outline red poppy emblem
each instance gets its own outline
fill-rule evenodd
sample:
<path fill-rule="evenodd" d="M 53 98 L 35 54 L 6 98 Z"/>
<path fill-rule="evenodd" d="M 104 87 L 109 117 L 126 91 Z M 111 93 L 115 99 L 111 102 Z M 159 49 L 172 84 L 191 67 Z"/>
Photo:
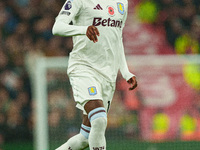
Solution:
<path fill-rule="evenodd" d="M 110 15 L 114 15 L 114 8 L 110 6 L 108 8 L 108 12 Z"/>

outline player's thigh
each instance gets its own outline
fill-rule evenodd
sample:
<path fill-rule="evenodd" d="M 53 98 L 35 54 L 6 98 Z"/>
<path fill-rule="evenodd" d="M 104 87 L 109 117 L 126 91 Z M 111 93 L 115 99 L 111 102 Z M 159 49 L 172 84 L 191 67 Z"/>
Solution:
<path fill-rule="evenodd" d="M 101 100 L 90 100 L 85 104 L 84 108 L 87 113 L 87 114 L 92 110 L 99 107 L 104 107 L 103 101 Z"/>
<path fill-rule="evenodd" d="M 102 97 L 102 86 L 100 82 L 92 75 L 88 73 L 83 72 L 77 75 L 70 76 L 70 82 L 72 86 L 73 94 L 75 100 L 77 104 L 76 107 L 82 110 L 83 110 L 84 114 L 86 114 L 92 109 L 98 107 L 103 107 L 102 102 L 103 98 Z M 88 103 L 88 106 L 84 107 L 87 103 Z M 87 110 L 87 111 L 84 109 L 85 107 Z M 95 102 L 90 102 L 90 101 L 94 101 Z"/>

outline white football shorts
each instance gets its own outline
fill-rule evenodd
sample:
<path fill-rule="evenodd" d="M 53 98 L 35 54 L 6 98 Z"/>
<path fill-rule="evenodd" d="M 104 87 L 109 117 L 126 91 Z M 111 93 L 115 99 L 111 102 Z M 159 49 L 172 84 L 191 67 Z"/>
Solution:
<path fill-rule="evenodd" d="M 90 100 L 102 100 L 105 108 L 107 111 L 108 112 L 115 90 L 116 85 L 115 82 L 110 82 L 106 80 L 105 79 L 104 77 L 97 72 L 91 68 L 86 66 L 78 66 L 74 69 L 68 74 L 72 88 L 73 92 L 74 99 L 77 104 L 76 107 L 82 110 L 85 115 L 87 114 L 85 110 L 84 109 L 84 105 Z"/>

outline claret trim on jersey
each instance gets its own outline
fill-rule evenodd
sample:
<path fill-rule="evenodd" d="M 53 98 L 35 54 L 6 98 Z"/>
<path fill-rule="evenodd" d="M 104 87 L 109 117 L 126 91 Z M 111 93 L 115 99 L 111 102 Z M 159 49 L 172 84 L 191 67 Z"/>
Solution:
<path fill-rule="evenodd" d="M 118 20 L 112 20 L 111 18 L 105 19 L 103 19 L 99 17 L 95 18 L 94 17 L 93 24 L 95 26 L 100 26 L 100 25 L 104 26 L 113 27 L 117 27 L 121 28 L 122 26 L 122 21 Z"/>
<path fill-rule="evenodd" d="M 99 10 L 103 10 L 103 8 L 99 5 L 101 4 L 97 4 L 97 6 L 92 9 Z"/>

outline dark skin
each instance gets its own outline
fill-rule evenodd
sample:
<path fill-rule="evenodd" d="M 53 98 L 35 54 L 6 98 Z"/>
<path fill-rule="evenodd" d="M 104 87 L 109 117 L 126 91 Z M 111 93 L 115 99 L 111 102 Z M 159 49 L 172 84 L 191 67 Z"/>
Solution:
<path fill-rule="evenodd" d="M 99 107 L 104 107 L 103 102 L 102 100 L 91 100 L 89 101 L 85 104 L 84 109 L 86 110 L 87 114 L 92 110 Z M 130 91 L 134 90 L 137 86 L 136 76 L 135 78 L 135 76 L 131 78 L 127 81 L 131 86 L 129 89 Z M 87 126 L 91 127 L 91 124 L 90 123 L 87 115 L 83 115 L 83 121 L 82 123 Z"/>
<path fill-rule="evenodd" d="M 99 41 L 98 40 L 97 36 L 100 36 L 98 29 L 94 26 L 92 25 L 93 26 L 89 26 L 87 29 L 87 30 L 86 34 L 89 39 L 95 43 Z"/>
<path fill-rule="evenodd" d="M 92 110 L 99 107 L 104 107 L 103 102 L 102 100 L 91 100 L 89 101 L 85 104 L 84 109 L 86 110 L 87 114 Z M 87 30 L 86 34 L 89 39 L 95 43 L 98 42 L 98 38 L 96 37 L 100 35 L 98 29 L 94 26 L 89 26 Z M 127 83 L 130 84 L 130 88 L 129 89 L 130 91 L 134 90 L 137 86 L 137 81 L 135 76 L 134 76 L 128 80 Z M 90 127 L 91 125 L 90 123 L 87 115 L 83 115 L 83 124 Z"/>

